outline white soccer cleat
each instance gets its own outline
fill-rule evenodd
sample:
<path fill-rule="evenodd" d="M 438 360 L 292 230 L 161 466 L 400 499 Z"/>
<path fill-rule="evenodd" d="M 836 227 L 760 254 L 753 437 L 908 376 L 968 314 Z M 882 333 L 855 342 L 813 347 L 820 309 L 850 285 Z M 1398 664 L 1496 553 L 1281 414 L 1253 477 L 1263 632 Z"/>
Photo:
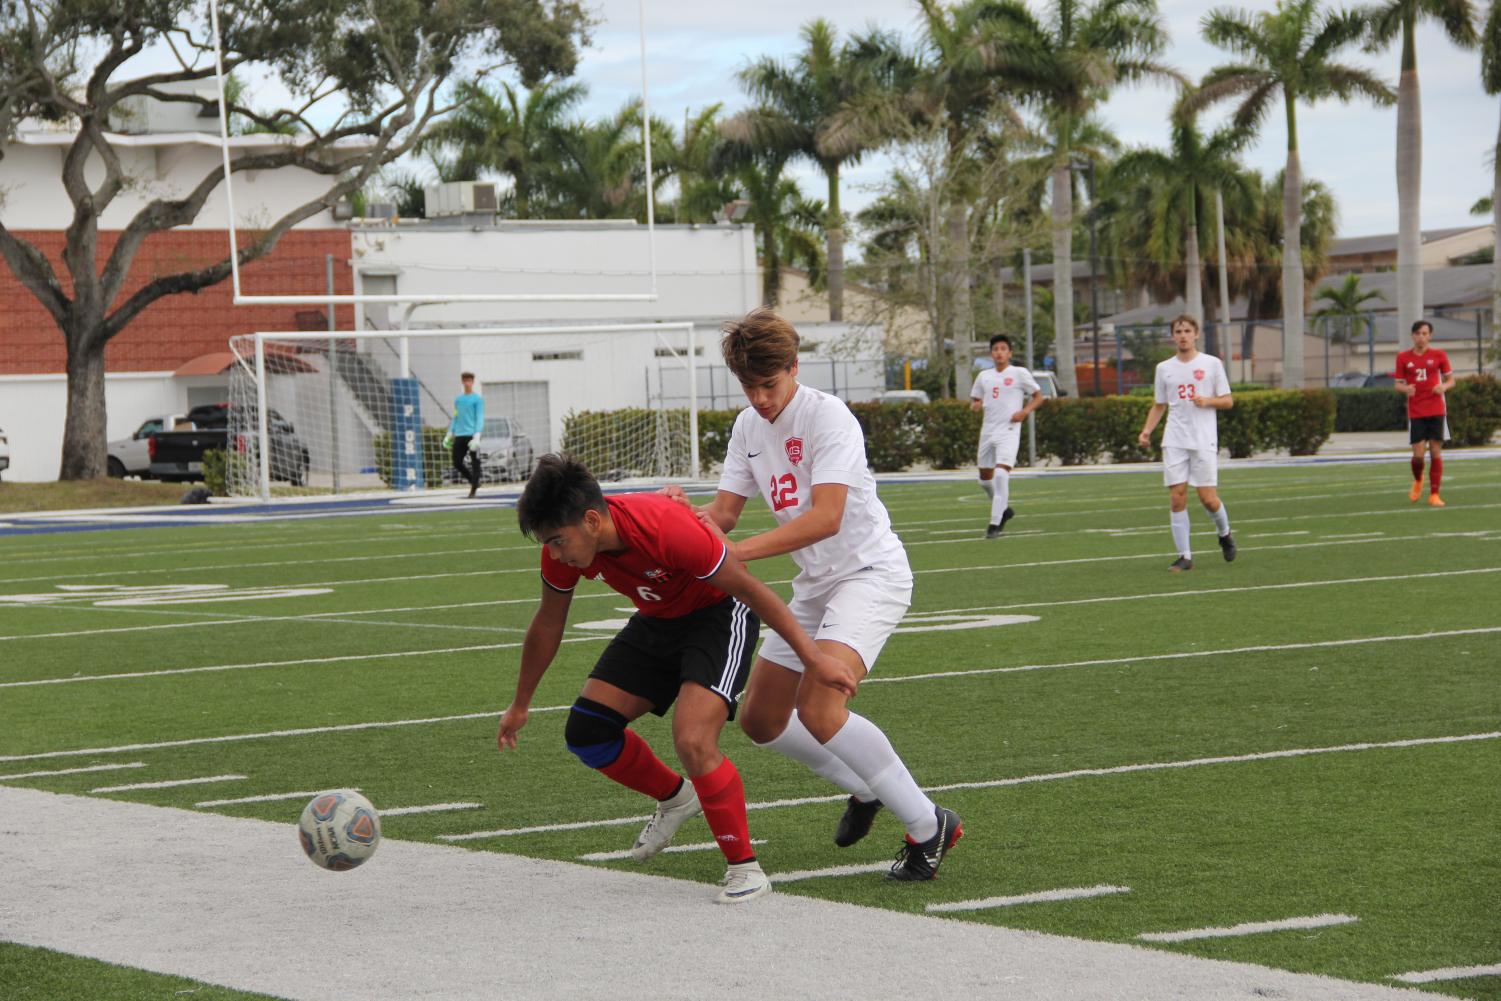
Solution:
<path fill-rule="evenodd" d="M 757 862 L 753 861 L 729 865 L 723 881 L 723 888 L 716 899 L 717 903 L 730 904 L 743 902 L 770 893 L 772 884 Z"/>
<path fill-rule="evenodd" d="M 679 790 L 673 797 L 659 802 L 655 813 L 642 830 L 631 850 L 631 857 L 637 861 L 644 861 L 661 852 L 671 841 L 682 824 L 689 819 L 702 813 L 702 808 L 692 783 L 685 780 Z"/>

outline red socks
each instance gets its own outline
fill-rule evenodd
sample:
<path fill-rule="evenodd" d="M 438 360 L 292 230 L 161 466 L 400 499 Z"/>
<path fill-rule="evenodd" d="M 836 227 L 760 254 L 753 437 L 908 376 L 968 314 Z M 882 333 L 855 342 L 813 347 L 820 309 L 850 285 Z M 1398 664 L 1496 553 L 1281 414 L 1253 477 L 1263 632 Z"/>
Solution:
<path fill-rule="evenodd" d="M 624 729 L 624 745 L 616 761 L 597 770 L 616 782 L 659 801 L 671 797 L 677 790 L 681 781 L 680 776 L 659 759 L 644 740 L 632 730 Z"/>
<path fill-rule="evenodd" d="M 1443 469 L 1443 462 L 1441 456 L 1437 455 L 1433 455 L 1430 460 L 1429 465 L 1429 470 L 1430 492 L 1434 494 L 1439 493 Z"/>
<path fill-rule="evenodd" d="M 707 774 L 690 777 L 702 806 L 705 819 L 728 863 L 733 864 L 749 861 L 755 857 L 750 842 L 743 783 L 737 769 L 726 757 L 717 768 Z"/>
<path fill-rule="evenodd" d="M 1424 459 L 1419 457 L 1410 459 L 1410 465 L 1414 480 L 1419 482 L 1423 479 L 1424 463 Z"/>

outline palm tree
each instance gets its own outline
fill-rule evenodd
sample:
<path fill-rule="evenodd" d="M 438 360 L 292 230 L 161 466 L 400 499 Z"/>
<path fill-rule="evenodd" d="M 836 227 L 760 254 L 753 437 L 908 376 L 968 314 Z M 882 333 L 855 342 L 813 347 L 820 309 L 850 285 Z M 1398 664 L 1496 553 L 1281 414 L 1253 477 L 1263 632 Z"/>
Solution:
<path fill-rule="evenodd" d="M 638 99 L 629 102 L 613 115 L 591 122 L 577 121 L 557 136 L 555 156 L 539 174 L 538 196 L 549 217 L 592 219 L 629 218 L 644 220 L 646 212 L 646 190 L 645 161 L 641 129 L 642 102 Z M 652 193 L 666 181 L 673 169 L 670 162 L 659 159 L 653 161 Z M 651 123 L 654 147 L 660 147 L 672 130 L 662 121 L 653 117 Z"/>
<path fill-rule="evenodd" d="M 1207 75 L 1199 90 L 1184 102 L 1184 111 L 1195 111 L 1225 100 L 1240 99 L 1232 120 L 1236 128 L 1253 131 L 1264 121 L 1275 95 L 1282 94 L 1287 130 L 1287 157 L 1284 178 L 1282 231 L 1290 245 L 1301 245 L 1302 175 L 1297 146 L 1296 107 L 1300 100 L 1310 105 L 1331 96 L 1345 102 L 1362 95 L 1384 106 L 1396 99 L 1388 86 L 1365 70 L 1332 61 L 1337 51 L 1359 41 L 1367 31 L 1365 14 L 1322 11 L 1317 0 L 1278 0 L 1275 11 L 1255 13 L 1227 8 L 1216 9 L 1203 19 L 1203 34 L 1210 43 L 1248 61 L 1217 67 Z M 1303 385 L 1304 281 L 1301 254 L 1282 253 L 1283 386 L 1297 389 Z"/>
<path fill-rule="evenodd" d="M 1400 33 L 1402 41 L 1397 106 L 1396 170 L 1398 203 L 1397 290 L 1398 330 L 1406 330 L 1423 314 L 1423 287 L 1421 257 L 1421 182 L 1422 136 L 1420 94 L 1417 68 L 1415 30 L 1420 17 L 1439 20 L 1450 40 L 1462 48 L 1473 48 L 1478 40 L 1474 23 L 1475 13 L 1470 0 L 1385 0 L 1371 12 L 1371 49 L 1387 45 Z"/>
<path fill-rule="evenodd" d="M 1493 342 L 1501 335 L 1501 130 L 1498 130 L 1497 142 L 1493 154 L 1493 188 L 1491 203 L 1495 241 L 1493 256 L 1493 294 L 1491 324 Z M 1501 0 L 1493 0 L 1483 30 L 1481 44 L 1481 60 L 1482 82 L 1487 94 L 1494 96 L 1501 94 Z"/>
<path fill-rule="evenodd" d="M 1208 196 L 1229 190 L 1243 200 L 1249 196 L 1247 177 L 1235 157 L 1250 137 L 1247 132 L 1230 127 L 1219 129 L 1206 139 L 1197 126 L 1194 115 L 1174 115 L 1170 123 L 1169 150 L 1138 149 L 1123 155 L 1114 166 L 1115 175 L 1126 183 L 1136 183 L 1150 193 L 1146 250 L 1161 268 L 1176 275 L 1181 270 L 1186 311 L 1202 323 L 1204 314 L 1201 279 L 1202 266 L 1199 233 L 1208 226 Z M 1218 317 L 1222 324 L 1229 317 Z"/>
<path fill-rule="evenodd" d="M 676 178 L 678 190 L 672 213 L 673 221 L 680 223 L 704 223 L 712 221 L 716 212 L 738 195 L 732 179 L 718 173 L 714 166 L 722 140 L 719 117 L 723 104 L 716 103 L 701 109 L 695 116 L 686 112 L 682 137 L 670 136 L 662 148 L 661 158 Z"/>
<path fill-rule="evenodd" d="M 820 17 L 800 29 L 805 48 L 788 64 L 765 57 L 743 69 L 738 76 L 744 88 L 760 104 L 734 117 L 726 126 L 727 135 L 755 144 L 773 147 L 813 161 L 825 175 L 828 191 L 826 229 L 830 320 L 843 319 L 844 224 L 840 206 L 840 171 L 886 140 L 871 109 L 880 105 L 891 85 L 893 69 L 900 63 L 899 44 L 894 36 L 877 30 L 839 47 L 834 27 Z"/>
<path fill-rule="evenodd" d="M 1348 273 L 1340 285 L 1327 287 L 1319 291 L 1314 299 L 1328 303 L 1314 312 L 1315 317 L 1340 318 L 1346 320 L 1328 339 L 1338 343 L 1348 339 L 1353 320 L 1362 316 L 1368 311 L 1362 308 L 1364 304 L 1375 300 L 1386 301 L 1386 297 L 1378 290 L 1366 290 L 1361 287 L 1361 275 Z"/>
<path fill-rule="evenodd" d="M 516 218 L 531 218 L 534 212 L 533 198 L 545 172 L 556 161 L 560 139 L 569 130 L 564 117 L 582 101 L 588 90 L 582 83 L 564 84 L 548 81 L 526 91 L 502 82 L 497 90 L 473 83 L 460 83 L 455 95 L 456 111 L 430 131 L 419 146 L 419 151 L 453 150 L 452 169 L 459 177 L 474 179 L 487 170 L 509 175 L 514 185 L 509 199 Z"/>
<path fill-rule="evenodd" d="M 1069 276 L 1072 270 L 1072 180 L 1076 129 L 1116 86 L 1153 78 L 1179 80 L 1178 73 L 1156 60 L 1167 44 L 1167 34 L 1159 19 L 1156 0 L 1053 0 L 1043 21 L 1035 17 L 1022 0 L 993 0 L 995 15 L 1003 24 L 1005 43 L 994 56 L 994 73 L 1007 88 L 1038 108 L 1051 136 L 1054 159 L 1052 167 L 1053 260 L 1056 275 Z M 1073 349 L 1073 297 L 1070 282 L 1060 279 L 1054 293 L 1055 353 L 1061 385 L 1070 393 L 1077 394 Z"/>

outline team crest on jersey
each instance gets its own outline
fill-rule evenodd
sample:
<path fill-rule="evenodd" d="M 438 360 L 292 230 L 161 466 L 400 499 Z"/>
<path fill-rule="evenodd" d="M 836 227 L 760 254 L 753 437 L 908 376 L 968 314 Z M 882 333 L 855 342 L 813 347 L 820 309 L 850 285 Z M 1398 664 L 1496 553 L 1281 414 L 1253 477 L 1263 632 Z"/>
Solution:
<path fill-rule="evenodd" d="M 1193 374 L 1196 381 L 1202 381 L 1205 377 L 1205 370 L 1201 369 L 1194 369 Z"/>
<path fill-rule="evenodd" d="M 644 571 L 643 575 L 646 579 L 653 580 L 657 580 L 667 577 L 667 572 L 660 568 L 657 568 Z"/>
<path fill-rule="evenodd" d="M 793 437 L 785 440 L 785 448 L 788 459 L 794 465 L 798 465 L 803 457 L 803 440 L 799 437 Z"/>

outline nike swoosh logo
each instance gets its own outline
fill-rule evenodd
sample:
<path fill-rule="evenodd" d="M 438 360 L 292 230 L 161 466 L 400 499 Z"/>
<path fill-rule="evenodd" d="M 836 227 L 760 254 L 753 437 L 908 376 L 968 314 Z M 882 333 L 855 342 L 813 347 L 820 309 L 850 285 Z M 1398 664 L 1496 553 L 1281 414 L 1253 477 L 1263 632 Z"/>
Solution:
<path fill-rule="evenodd" d="M 753 453 L 747 453 L 747 458 L 753 458 L 757 457 L 762 453 L 758 451 Z"/>

